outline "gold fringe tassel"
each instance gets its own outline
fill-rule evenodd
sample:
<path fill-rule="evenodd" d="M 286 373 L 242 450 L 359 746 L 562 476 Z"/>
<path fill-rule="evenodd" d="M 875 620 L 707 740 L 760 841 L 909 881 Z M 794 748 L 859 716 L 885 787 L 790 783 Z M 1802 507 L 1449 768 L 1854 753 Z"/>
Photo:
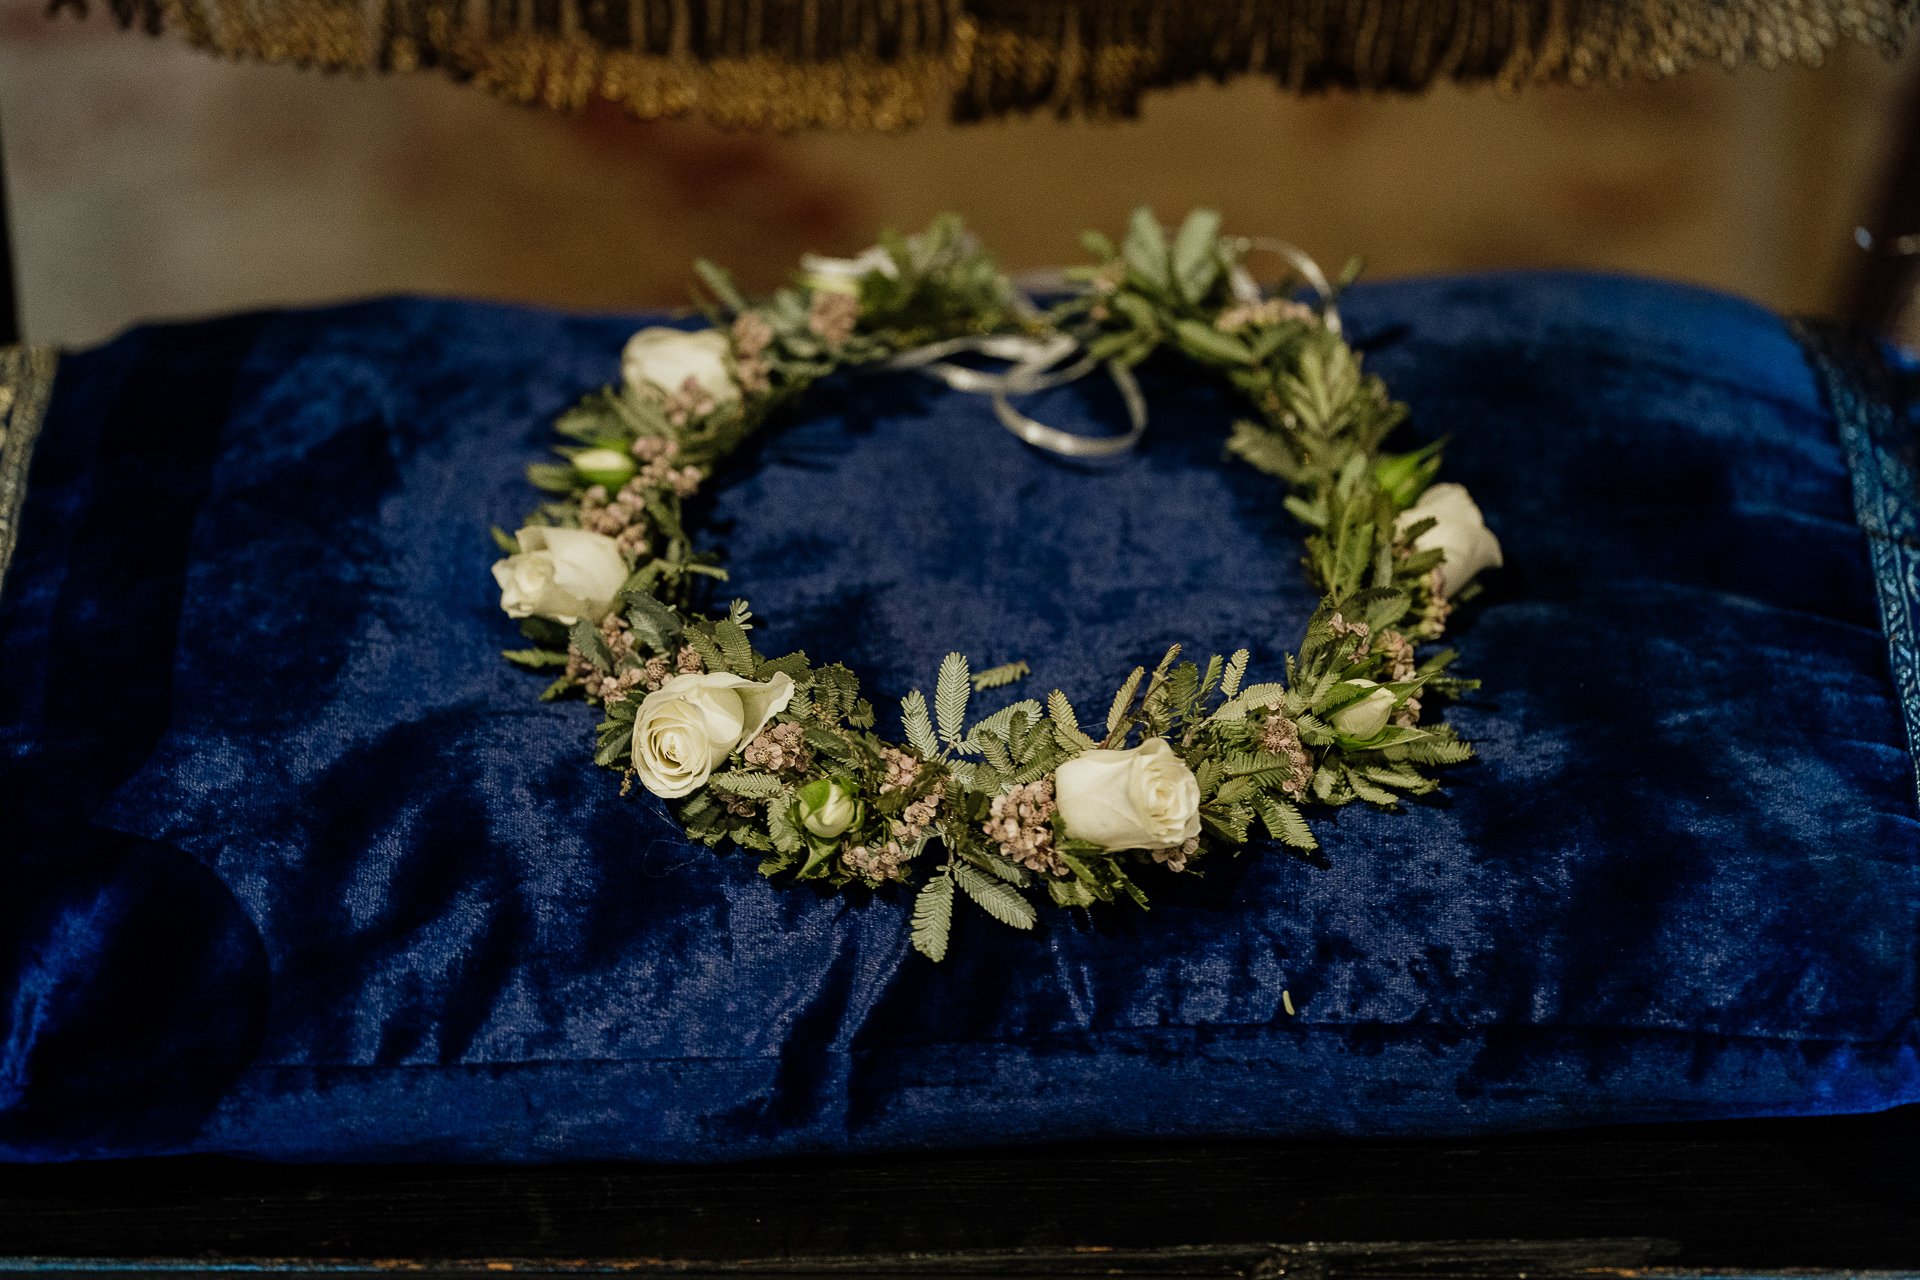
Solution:
<path fill-rule="evenodd" d="M 1920 19 L 1920 0 L 107 0 L 121 25 L 176 31 L 193 45 L 223 55 L 352 72 L 438 69 L 509 100 L 571 110 L 604 96 L 644 119 L 697 112 L 722 125 L 758 129 L 901 129 L 920 121 L 944 99 L 962 122 L 1042 110 L 1062 116 L 1107 119 L 1134 116 L 1145 90 L 1257 73 L 1296 93 L 1334 87 L 1415 92 L 1436 81 L 1491 82 L 1507 90 L 1542 82 L 1592 83 L 1669 76 L 1701 63 L 1817 64 L 1843 39 L 1859 40 L 1896 57 Z M 53 7 L 86 12 L 87 0 L 53 0 Z"/>

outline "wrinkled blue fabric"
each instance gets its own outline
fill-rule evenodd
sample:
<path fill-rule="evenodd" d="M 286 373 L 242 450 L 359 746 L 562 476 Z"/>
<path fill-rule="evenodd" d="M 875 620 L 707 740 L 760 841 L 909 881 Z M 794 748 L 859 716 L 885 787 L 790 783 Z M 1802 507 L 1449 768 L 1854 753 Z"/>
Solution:
<path fill-rule="evenodd" d="M 499 609 L 488 524 L 515 527 L 557 412 L 608 380 L 636 320 L 416 299 L 142 328 L 62 363 L 0 612 L 0 1159 L 32 1161 L 209 1150 L 288 1160 L 702 1160 L 1123 1136 L 1467 1134 L 1608 1122 L 1869 1110 L 1920 1099 L 1915 973 L 1920 926 L 1915 778 L 1837 430 L 1802 353 L 1777 317 L 1723 295 L 1629 279 L 1523 274 L 1360 287 L 1343 302 L 1350 331 L 1413 414 L 1405 443 L 1450 436 L 1445 477 L 1470 486 L 1507 553 L 1448 637 L 1485 688 L 1446 713 L 1481 753 L 1404 813 L 1311 812 L 1325 855 L 1308 861 L 1265 846 L 1195 877 L 1150 873 L 1151 913 L 1047 911 L 1029 934 L 963 909 L 943 965 L 909 949 L 899 891 L 833 896 L 760 878 L 754 856 L 690 846 L 659 801 L 590 766 L 592 708 L 535 701 L 543 681 L 498 659 L 523 641 Z M 1252 679 L 1274 679 L 1315 603 L 1276 483 L 1222 454 L 1235 404 L 1175 359 L 1142 369 L 1154 421 L 1139 453 L 1107 467 L 1068 463 L 1022 446 L 983 400 L 910 376 L 839 376 L 726 469 L 691 506 L 759 617 L 758 647 L 852 665 L 883 715 L 958 649 L 980 666 L 1025 659 L 1034 674 L 981 708 L 1058 687 L 1096 719 L 1126 672 L 1178 641 L 1197 654 L 1253 649 Z M 1095 378 L 1023 402 L 1040 419 L 1081 431 L 1120 431 L 1125 415 L 1110 385 Z"/>

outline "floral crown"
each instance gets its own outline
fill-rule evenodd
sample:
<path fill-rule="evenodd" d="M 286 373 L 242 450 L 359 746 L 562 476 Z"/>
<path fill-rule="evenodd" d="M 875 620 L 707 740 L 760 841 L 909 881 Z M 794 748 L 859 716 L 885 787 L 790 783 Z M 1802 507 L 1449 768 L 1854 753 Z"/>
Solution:
<path fill-rule="evenodd" d="M 1082 238 L 1099 263 L 1065 273 L 1079 292 L 1044 313 L 1018 291 L 950 214 L 914 238 L 891 233 L 857 259 L 804 258 L 799 284 L 751 304 L 721 269 L 701 261 L 711 329 L 643 328 L 624 348 L 621 386 L 591 393 L 558 420 L 564 463 L 529 466 L 531 482 L 552 494 L 513 536 L 493 530 L 507 556 L 492 566 L 504 607 L 534 646 L 504 652 L 522 668 L 561 668 L 541 699 L 578 695 L 604 709 L 593 759 L 674 804 L 690 838 L 759 852 L 764 876 L 832 884 L 915 885 L 911 942 L 936 961 L 945 955 L 957 890 L 1006 926 L 1032 928 L 1035 891 L 1061 907 L 1148 900 L 1130 870 L 1155 862 L 1181 873 L 1209 855 L 1243 850 L 1257 825 L 1295 851 L 1317 848 L 1301 807 L 1364 801 L 1386 808 L 1437 786 L 1431 770 L 1470 759 L 1471 749 L 1430 708 L 1477 683 L 1447 675 L 1452 650 L 1422 655 L 1481 569 L 1501 564 L 1500 546 L 1462 486 L 1435 483 L 1440 443 L 1393 455 L 1380 446 L 1407 414 L 1343 339 L 1335 300 L 1359 265 L 1332 283 L 1290 246 L 1222 237 L 1216 212 L 1195 211 L 1170 239 L 1149 209 L 1136 210 L 1120 250 L 1096 232 Z M 1235 423 L 1228 449 L 1287 485 L 1286 508 L 1308 528 L 1306 564 L 1323 598 L 1281 680 L 1249 681 L 1249 650 L 1180 663 L 1180 645 L 1124 678 L 1103 720 L 1085 722 L 1059 690 L 968 723 L 969 694 L 1022 680 L 1025 662 L 975 673 L 957 652 L 941 663 L 931 702 L 917 689 L 901 701 L 905 744 L 876 737 L 874 711 L 848 667 L 758 652 L 746 600 L 713 617 L 695 607 L 699 581 L 727 576 L 682 524 L 683 503 L 730 453 L 816 380 L 846 366 L 913 368 L 992 395 L 1002 422 L 1038 446 L 1081 456 L 1131 447 L 1147 416 L 1129 369 L 1164 345 L 1219 373 L 1245 396 L 1258 418 Z M 1126 437 L 1072 437 L 1017 414 L 1005 396 L 1056 384 L 1103 365 L 1120 384 L 1135 423 Z M 1256 287 L 1242 262 L 1255 247 L 1280 251 L 1320 297 L 1311 305 Z M 943 360 L 963 348 L 1012 359 L 1008 373 L 988 376 Z"/>

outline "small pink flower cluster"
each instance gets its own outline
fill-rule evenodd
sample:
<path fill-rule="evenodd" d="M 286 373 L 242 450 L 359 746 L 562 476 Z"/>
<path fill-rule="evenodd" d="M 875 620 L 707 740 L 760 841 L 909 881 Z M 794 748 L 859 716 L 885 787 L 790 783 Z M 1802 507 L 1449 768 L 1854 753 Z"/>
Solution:
<path fill-rule="evenodd" d="M 1422 612 L 1421 634 L 1430 638 L 1436 638 L 1443 633 L 1451 611 L 1451 606 L 1445 595 L 1445 581 L 1443 567 L 1436 566 L 1429 575 L 1427 581 L 1429 599 Z"/>
<path fill-rule="evenodd" d="M 898 842 L 890 841 L 883 847 L 872 849 L 862 844 L 843 849 L 841 856 L 846 865 L 858 874 L 875 881 L 903 878 L 899 868 L 904 860 L 902 848 Z"/>
<path fill-rule="evenodd" d="M 1386 629 L 1373 639 L 1373 650 L 1388 657 L 1389 663 L 1386 679 L 1390 682 L 1401 682 L 1411 679 L 1416 671 L 1414 645 L 1397 631 Z"/>
<path fill-rule="evenodd" d="M 713 412 L 718 403 L 696 377 L 689 375 L 674 393 L 666 397 L 664 407 L 667 420 L 675 426 L 684 426 L 689 420 L 701 418 Z"/>
<path fill-rule="evenodd" d="M 1184 871 L 1188 860 L 1197 851 L 1199 843 L 1198 837 L 1193 837 L 1177 846 L 1172 846 L 1150 850 L 1155 862 L 1167 865 L 1176 873 Z"/>
<path fill-rule="evenodd" d="M 831 347 L 837 347 L 845 343 L 852 335 L 859 316 L 859 300 L 852 295 L 828 290 L 816 290 L 811 297 L 807 324 L 809 331 Z"/>
<path fill-rule="evenodd" d="M 690 465 L 676 470 L 671 465 L 671 460 L 678 452 L 678 442 L 660 437 L 642 437 L 634 442 L 630 450 L 634 457 L 643 463 L 641 470 L 621 489 L 624 496 L 633 486 L 667 488 L 683 499 L 697 492 L 701 479 L 698 468 Z M 687 382 L 697 385 L 691 377 Z"/>
<path fill-rule="evenodd" d="M 1024 786 L 1011 788 L 1007 793 L 993 798 L 990 808 L 991 820 L 983 825 L 982 830 L 1000 849 L 1004 856 L 1030 870 L 1055 875 L 1066 875 L 1068 868 L 1052 845 L 1053 835 L 1050 820 L 1057 808 L 1051 778 L 1043 778 Z"/>
<path fill-rule="evenodd" d="M 622 672 L 623 659 L 634 657 L 635 643 L 630 631 L 617 614 L 610 614 L 598 624 L 600 633 L 614 659 L 615 673 L 603 674 L 574 646 L 569 644 L 566 674 L 576 679 L 589 695 L 610 704 L 623 698 L 629 690 L 642 683 L 644 676 L 641 668 L 635 665 Z"/>
<path fill-rule="evenodd" d="M 636 658 L 634 637 L 625 621 L 616 614 L 611 614 L 598 625 L 614 661 L 615 673 L 603 675 L 575 646 L 569 645 L 566 673 L 576 679 L 588 694 L 610 705 L 637 690 L 650 693 L 659 690 L 673 674 L 697 674 L 704 671 L 704 664 L 698 653 L 690 647 L 681 648 L 673 661 L 661 656 L 650 657 L 642 664 L 627 665 L 624 660 Z"/>
<path fill-rule="evenodd" d="M 1232 333 L 1249 326 L 1273 325 L 1288 320 L 1297 321 L 1315 327 L 1320 323 L 1317 313 L 1310 307 L 1294 301 L 1282 299 L 1271 299 L 1255 304 L 1241 304 L 1227 308 L 1216 318 L 1215 327 L 1219 332 Z"/>
<path fill-rule="evenodd" d="M 697 467 L 672 468 L 670 459 L 677 450 L 677 442 L 648 436 L 635 442 L 630 451 L 645 465 L 610 498 L 604 485 L 592 485 L 582 496 L 580 508 L 581 526 L 589 531 L 614 538 L 622 550 L 637 557 L 646 555 L 651 547 L 646 535 L 645 501 L 649 489 L 670 489 L 684 499 L 697 491 L 701 479 Z"/>
<path fill-rule="evenodd" d="M 643 488 L 637 485 L 637 477 L 624 485 L 618 495 L 610 499 L 604 486 L 592 485 L 582 497 L 580 511 L 581 526 L 589 531 L 614 538 L 623 551 L 636 556 L 644 556 L 651 548 L 646 536 Z"/>
<path fill-rule="evenodd" d="M 648 659 L 644 666 L 644 683 L 648 692 L 656 691 L 675 675 L 703 673 L 705 669 L 703 660 L 695 649 L 683 646 L 671 662 L 665 656 L 657 655 Z"/>
<path fill-rule="evenodd" d="M 770 390 L 769 365 L 759 356 L 772 342 L 774 334 L 770 325 L 756 312 L 744 312 L 733 321 L 732 334 L 736 356 L 735 362 L 737 379 L 746 394 L 763 394 Z"/>
<path fill-rule="evenodd" d="M 945 795 L 945 779 L 936 782 L 926 795 L 908 804 L 892 825 L 892 832 L 897 840 L 910 842 L 920 839 L 925 833 L 925 828 L 932 822 Z"/>
<path fill-rule="evenodd" d="M 804 771 L 812 763 L 812 753 L 805 743 L 803 727 L 795 722 L 767 727 L 744 750 L 745 762 L 770 771 Z"/>
<path fill-rule="evenodd" d="M 1282 790 L 1296 800 L 1303 795 L 1313 773 L 1312 761 L 1301 740 L 1297 726 L 1294 722 L 1275 713 L 1267 721 L 1259 741 L 1263 752 L 1287 758 L 1292 767 L 1291 775 L 1282 784 Z"/>
<path fill-rule="evenodd" d="M 1390 629 L 1381 632 L 1374 640 L 1374 651 L 1388 656 L 1389 666 L 1386 676 L 1388 682 L 1402 682 L 1412 679 L 1417 670 L 1413 644 L 1398 632 Z M 1418 697 L 1411 697 L 1394 713 L 1393 724 L 1410 727 L 1418 723 L 1421 706 Z"/>
<path fill-rule="evenodd" d="M 906 790 L 916 779 L 920 769 L 919 757 L 909 752 L 889 747 L 882 747 L 881 755 L 886 767 L 886 774 L 880 786 L 881 793 L 896 790 Z"/>
<path fill-rule="evenodd" d="M 1348 623 L 1342 614 L 1335 613 L 1330 621 L 1330 628 L 1336 637 L 1355 636 L 1356 642 L 1349 660 L 1357 660 L 1366 649 L 1370 631 L 1369 625 L 1363 622 Z"/>

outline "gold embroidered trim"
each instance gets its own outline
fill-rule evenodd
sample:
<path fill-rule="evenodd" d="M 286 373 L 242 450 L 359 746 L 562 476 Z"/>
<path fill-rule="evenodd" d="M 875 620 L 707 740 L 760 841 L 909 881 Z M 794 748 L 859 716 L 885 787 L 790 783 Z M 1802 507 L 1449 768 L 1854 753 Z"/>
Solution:
<path fill-rule="evenodd" d="M 29 464 L 41 428 L 57 365 L 58 355 L 52 348 L 31 346 L 0 346 L 0 592 L 4 591 L 5 580 L 17 538 L 18 524 L 25 497 Z"/>
<path fill-rule="evenodd" d="M 899 129 L 944 104 L 961 121 L 1043 109 L 1063 115 L 1108 118 L 1134 115 L 1143 91 L 1209 78 L 1264 74 L 1286 89 L 1306 92 L 1333 87 L 1413 91 L 1437 81 L 1492 82 L 1509 89 L 1533 82 L 1591 83 L 1665 77 L 1702 63 L 1817 64 L 1844 38 L 1898 55 L 1920 18 L 1920 0 L 107 0 L 120 24 L 175 30 L 192 44 L 223 55 L 346 71 L 439 69 L 509 100 L 572 109 L 603 95 L 645 119 L 697 112 L 722 125 L 761 128 Z M 86 13 L 87 0 L 53 0 L 52 8 Z"/>

